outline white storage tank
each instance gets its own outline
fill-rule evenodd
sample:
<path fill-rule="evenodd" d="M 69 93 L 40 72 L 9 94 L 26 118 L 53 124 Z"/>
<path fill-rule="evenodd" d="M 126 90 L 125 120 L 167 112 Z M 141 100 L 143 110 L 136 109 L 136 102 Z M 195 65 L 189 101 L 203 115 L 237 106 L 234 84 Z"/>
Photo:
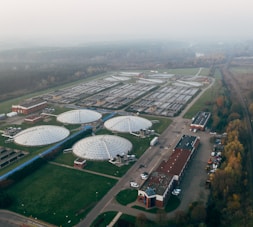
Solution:
<path fill-rule="evenodd" d="M 158 137 L 154 137 L 150 142 L 150 146 L 154 146 L 155 145 L 158 143 Z"/>
<path fill-rule="evenodd" d="M 9 112 L 11 113 L 7 113 L 7 117 L 12 117 L 17 116 L 17 112 Z"/>

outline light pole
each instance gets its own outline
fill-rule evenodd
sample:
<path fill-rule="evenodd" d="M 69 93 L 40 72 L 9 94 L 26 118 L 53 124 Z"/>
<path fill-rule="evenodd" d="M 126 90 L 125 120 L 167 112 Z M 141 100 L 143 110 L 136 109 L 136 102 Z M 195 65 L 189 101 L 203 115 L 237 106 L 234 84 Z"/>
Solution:
<path fill-rule="evenodd" d="M 98 192 L 96 190 L 96 204 L 98 201 Z"/>

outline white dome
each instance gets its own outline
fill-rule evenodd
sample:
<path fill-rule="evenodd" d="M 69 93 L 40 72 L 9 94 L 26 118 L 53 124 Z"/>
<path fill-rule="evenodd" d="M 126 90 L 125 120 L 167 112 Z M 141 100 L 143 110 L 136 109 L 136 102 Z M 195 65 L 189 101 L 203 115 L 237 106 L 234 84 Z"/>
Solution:
<path fill-rule="evenodd" d="M 138 131 L 150 128 L 152 125 L 151 121 L 147 120 L 147 119 L 135 116 L 118 116 L 120 117 L 115 117 L 106 121 L 104 124 L 104 126 L 108 129 L 112 131 L 123 132 L 138 132 Z"/>
<path fill-rule="evenodd" d="M 64 123 L 73 124 L 80 124 L 93 122 L 99 120 L 102 116 L 101 114 L 95 111 L 86 109 L 83 109 L 79 110 L 73 110 L 65 112 L 57 116 L 57 121 Z"/>
<path fill-rule="evenodd" d="M 129 150 L 130 152 L 132 148 L 132 143 L 126 139 L 118 136 L 110 135 L 96 135 L 98 136 L 93 136 L 85 138 L 77 142 L 73 147 L 73 153 L 77 156 L 85 159 L 96 160 L 106 160 L 115 158 L 118 155 L 128 154 Z"/>
<path fill-rule="evenodd" d="M 66 138 L 69 134 L 69 130 L 63 127 L 58 126 L 46 125 L 41 125 L 43 126 L 38 126 L 26 129 L 14 136 L 14 142 L 21 145 L 28 146 L 39 146 L 51 144 L 62 140 Z"/>

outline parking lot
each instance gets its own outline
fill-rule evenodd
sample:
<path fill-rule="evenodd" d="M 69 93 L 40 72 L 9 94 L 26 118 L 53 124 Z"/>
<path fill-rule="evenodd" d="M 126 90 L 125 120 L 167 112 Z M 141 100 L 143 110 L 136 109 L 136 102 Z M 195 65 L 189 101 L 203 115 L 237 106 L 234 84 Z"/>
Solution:
<path fill-rule="evenodd" d="M 210 142 L 210 134 L 207 132 L 202 132 L 198 131 L 200 132 L 194 133 L 200 136 L 201 143 L 199 148 L 188 166 L 180 186 L 182 190 L 181 195 L 180 193 L 181 203 L 178 209 L 183 210 L 187 208 L 191 202 L 198 201 L 205 203 L 209 194 L 209 190 L 205 188 L 205 184 L 207 177 L 207 173 L 205 169 L 207 162 L 210 157 L 210 154 L 212 150 L 212 145 Z"/>

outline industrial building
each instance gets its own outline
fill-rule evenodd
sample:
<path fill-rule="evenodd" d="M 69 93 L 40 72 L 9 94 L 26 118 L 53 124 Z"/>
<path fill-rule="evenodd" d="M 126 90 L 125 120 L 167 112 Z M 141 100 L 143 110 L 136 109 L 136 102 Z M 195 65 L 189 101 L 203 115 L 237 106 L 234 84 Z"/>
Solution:
<path fill-rule="evenodd" d="M 1 169 L 11 164 L 28 154 L 29 153 L 19 150 L 7 148 L 0 146 L 0 169 Z"/>
<path fill-rule="evenodd" d="M 85 159 L 79 158 L 78 158 L 74 160 L 74 167 L 79 169 L 83 169 L 86 165 L 87 164 Z"/>
<path fill-rule="evenodd" d="M 193 119 L 191 125 L 190 123 L 190 127 L 192 130 L 196 129 L 194 130 L 199 130 L 204 131 L 208 122 L 209 118 L 210 120 L 211 114 L 210 112 L 200 112 L 202 111 L 198 112 L 196 116 Z"/>
<path fill-rule="evenodd" d="M 43 109 L 47 106 L 47 101 L 46 101 L 39 99 L 30 100 L 18 105 L 12 105 L 12 112 L 16 112 L 21 114 L 25 114 L 25 115 L 33 113 Z"/>
<path fill-rule="evenodd" d="M 170 157 L 166 160 L 162 161 L 160 165 L 151 173 L 149 178 L 143 184 L 138 191 L 138 201 L 139 201 L 145 204 L 146 208 L 155 207 L 164 207 L 170 196 L 172 190 L 179 184 L 181 180 L 186 167 L 197 148 L 198 148 L 200 141 L 199 137 L 187 135 L 183 135 L 173 150 L 173 152 Z"/>

